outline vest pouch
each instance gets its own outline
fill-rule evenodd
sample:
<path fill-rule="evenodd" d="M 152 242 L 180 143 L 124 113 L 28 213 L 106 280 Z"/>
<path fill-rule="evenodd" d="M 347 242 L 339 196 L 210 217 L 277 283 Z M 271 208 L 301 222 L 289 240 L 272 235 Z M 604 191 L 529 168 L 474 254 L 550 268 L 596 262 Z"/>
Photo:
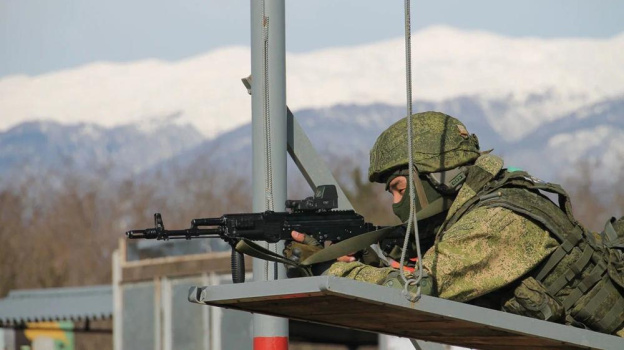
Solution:
<path fill-rule="evenodd" d="M 624 299 L 618 287 L 615 286 L 609 276 L 605 274 L 602 279 L 577 301 L 570 311 L 570 314 L 574 320 L 581 323 L 591 329 L 597 331 L 610 334 L 619 329 L 624 323 Z"/>
<path fill-rule="evenodd" d="M 616 249 L 611 249 L 607 250 L 609 259 L 608 266 L 608 274 L 614 283 L 616 283 L 620 289 L 624 294 L 624 259 L 622 259 L 622 252 Z"/>
<path fill-rule="evenodd" d="M 562 322 L 565 314 L 563 306 L 560 302 L 548 293 L 543 285 L 532 277 L 529 277 L 521 281 L 520 285 L 513 290 L 513 296 L 503 303 L 503 311 L 511 313 L 553 322 Z"/>
<path fill-rule="evenodd" d="M 618 220 L 612 218 L 606 223 L 605 228 L 601 234 L 604 247 L 607 255 L 608 263 L 608 271 L 609 275 L 615 284 L 616 283 L 624 292 L 624 216 Z"/>

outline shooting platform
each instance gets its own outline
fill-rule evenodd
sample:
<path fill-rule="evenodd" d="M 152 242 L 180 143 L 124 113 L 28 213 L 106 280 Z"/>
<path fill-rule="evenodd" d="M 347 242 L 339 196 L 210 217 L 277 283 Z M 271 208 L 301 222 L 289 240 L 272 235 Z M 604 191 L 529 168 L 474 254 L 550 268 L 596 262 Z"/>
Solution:
<path fill-rule="evenodd" d="M 552 323 L 423 295 L 417 303 L 408 302 L 398 290 L 342 278 L 321 276 L 315 277 L 203 287 L 192 287 L 189 292 L 189 301 L 202 304 L 340 327 L 479 349 L 624 349 L 624 339 L 587 330 Z"/>

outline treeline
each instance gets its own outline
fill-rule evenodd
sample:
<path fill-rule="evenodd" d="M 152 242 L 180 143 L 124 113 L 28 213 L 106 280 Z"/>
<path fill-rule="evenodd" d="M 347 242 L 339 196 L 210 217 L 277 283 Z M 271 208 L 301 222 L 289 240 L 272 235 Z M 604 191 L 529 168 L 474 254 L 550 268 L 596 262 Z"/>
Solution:
<path fill-rule="evenodd" d="M 187 227 L 191 218 L 212 215 L 220 215 L 226 212 L 248 211 L 251 207 L 249 184 L 235 174 L 201 171 L 195 173 L 180 171 L 173 176 L 155 175 L 148 179 L 137 179 L 122 181 L 109 180 L 105 170 L 89 176 L 80 176 L 68 170 L 61 174 L 49 174 L 45 177 L 21 179 L 19 187 L 0 189 L 0 288 L 0 297 L 4 297 L 10 290 L 20 289 L 109 284 L 112 276 L 111 255 L 128 229 L 152 226 L 153 212 L 162 211 L 170 227 Z"/>
<path fill-rule="evenodd" d="M 591 230 L 598 232 L 602 231 L 607 220 L 613 216 L 618 218 L 624 214 L 624 187 L 620 185 L 624 179 L 624 162 L 620 162 L 622 165 L 619 171 L 612 173 L 610 179 L 604 180 L 595 173 L 603 168 L 599 162 L 588 160 L 581 160 L 575 164 L 569 172 L 563 176 L 562 185 L 571 197 L 573 211 L 576 219 L 586 227 Z"/>
<path fill-rule="evenodd" d="M 191 218 L 221 215 L 225 213 L 251 211 L 251 184 L 248 176 L 216 170 L 198 170 L 178 169 L 168 174 L 123 181 L 109 180 L 105 169 L 89 176 L 80 176 L 68 169 L 62 176 L 58 174 L 22 180 L 18 187 L 0 190 L 0 297 L 4 297 L 10 290 L 17 289 L 92 285 L 111 283 L 111 256 L 125 230 L 150 226 L 153 212 L 163 212 L 168 228 L 187 227 Z M 624 190 L 618 188 L 608 189 L 611 200 L 606 203 L 604 194 L 592 185 L 591 167 L 580 164 L 572 176 L 564 181 L 564 187 L 572 194 L 575 214 L 579 220 L 593 230 L 600 230 L 610 216 L 622 213 L 624 206 Z M 397 223 L 391 209 L 391 198 L 381 185 L 367 183 L 361 170 L 350 166 L 348 161 L 342 161 L 340 167 L 335 167 L 334 172 L 341 181 L 356 210 L 377 225 Z M 289 197 L 294 200 L 309 196 L 312 192 L 302 179 L 295 179 L 289 186 Z M 204 169 L 216 169 L 205 165 Z"/>

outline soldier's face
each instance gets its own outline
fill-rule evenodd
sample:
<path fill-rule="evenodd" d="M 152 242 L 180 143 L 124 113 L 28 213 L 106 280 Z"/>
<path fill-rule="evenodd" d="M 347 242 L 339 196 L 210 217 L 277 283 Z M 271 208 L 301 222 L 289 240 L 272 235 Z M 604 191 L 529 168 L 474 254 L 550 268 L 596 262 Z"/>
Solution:
<path fill-rule="evenodd" d="M 406 190 L 407 186 L 407 178 L 404 176 L 398 176 L 391 181 L 388 186 L 388 191 L 392 194 L 393 198 L 393 204 L 399 203 L 401 200 Z"/>

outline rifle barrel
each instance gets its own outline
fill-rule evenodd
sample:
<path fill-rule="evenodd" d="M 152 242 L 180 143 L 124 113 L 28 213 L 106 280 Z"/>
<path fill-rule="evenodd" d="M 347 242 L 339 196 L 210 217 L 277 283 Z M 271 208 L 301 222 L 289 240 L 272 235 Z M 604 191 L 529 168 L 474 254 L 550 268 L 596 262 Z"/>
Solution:
<path fill-rule="evenodd" d="M 135 230 L 127 231 L 126 236 L 131 239 L 152 239 L 163 240 L 170 239 L 198 237 L 213 238 L 219 238 L 222 230 L 220 228 L 210 229 L 202 229 L 190 228 L 192 229 L 176 230 L 161 230 L 157 229 Z"/>

